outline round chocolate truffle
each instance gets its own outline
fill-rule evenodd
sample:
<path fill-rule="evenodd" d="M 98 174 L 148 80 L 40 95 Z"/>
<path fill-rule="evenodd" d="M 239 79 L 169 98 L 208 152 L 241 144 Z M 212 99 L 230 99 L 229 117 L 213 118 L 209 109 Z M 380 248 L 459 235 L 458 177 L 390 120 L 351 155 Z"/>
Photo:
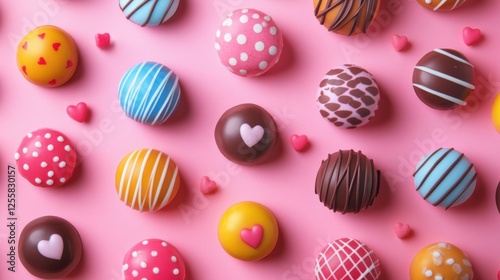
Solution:
<path fill-rule="evenodd" d="M 270 114 L 260 106 L 253 104 L 241 104 L 227 110 L 221 117 L 217 123 L 215 129 L 215 138 L 217 146 L 223 155 L 230 160 L 236 163 L 244 165 L 251 165 L 260 163 L 269 159 L 273 153 L 278 137 L 277 128 L 274 120 Z"/>
<path fill-rule="evenodd" d="M 55 279 L 63 277 L 75 269 L 81 260 L 83 250 L 82 243 L 79 233 L 73 225 L 67 221 L 59 217 L 51 216 L 45 216 L 36 219 L 28 223 L 21 232 L 19 239 L 19 257 L 21 262 L 28 272 L 37 277 L 45 279 Z"/>
<path fill-rule="evenodd" d="M 422 6 L 430 10 L 437 11 L 451 11 L 461 6 L 467 0 L 417 0 L 418 3 Z"/>
<path fill-rule="evenodd" d="M 475 189 L 477 175 L 474 166 L 464 154 L 452 148 L 440 148 L 423 157 L 418 164 L 414 176 L 414 180 L 416 188 L 420 195 L 428 202 L 435 206 L 439 206 L 447 209 L 461 204 L 470 198 Z"/>
<path fill-rule="evenodd" d="M 357 213 L 363 209 L 368 208 L 373 202 L 379 191 L 380 179 L 380 172 L 376 170 L 373 161 L 359 151 L 355 152 L 352 150 L 341 150 L 329 155 L 327 159 L 322 162 L 317 174 L 315 186 L 315 193 L 319 195 L 320 201 L 327 207 L 335 212 L 348 213 Z"/>
<path fill-rule="evenodd" d="M 452 109 L 460 105 L 466 105 L 465 101 L 470 94 L 474 89 L 474 67 L 467 59 L 464 55 L 457 51 L 449 49 L 435 49 L 422 57 L 415 66 L 413 74 L 413 87 L 415 92 L 420 100 L 431 108 L 442 110 Z"/>
<path fill-rule="evenodd" d="M 335 125 L 339 127 L 348 128 L 355 128 L 367 124 L 374 115 L 377 109 L 380 98 L 379 90 L 376 82 L 372 75 L 362 68 L 354 65 L 345 65 L 332 69 L 326 74 L 320 83 L 317 95 L 317 104 L 321 115 Z"/>
<path fill-rule="evenodd" d="M 327 0 L 312 0 L 315 7 L 314 12 L 317 19 L 323 25 L 330 31 L 344 35 L 353 35 L 366 32 L 369 26 L 377 14 L 380 2 L 379 0 L 339 0 L 335 1 Z"/>

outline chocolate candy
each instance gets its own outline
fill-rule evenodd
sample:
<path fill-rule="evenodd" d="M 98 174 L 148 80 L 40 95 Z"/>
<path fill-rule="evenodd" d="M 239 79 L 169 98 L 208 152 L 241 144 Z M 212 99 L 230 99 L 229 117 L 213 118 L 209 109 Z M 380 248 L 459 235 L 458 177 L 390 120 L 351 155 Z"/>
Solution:
<path fill-rule="evenodd" d="M 45 216 L 36 219 L 27 224 L 22 231 L 19 238 L 19 257 L 21 262 L 28 272 L 37 277 L 45 279 L 55 279 L 63 277 L 75 269 L 81 260 L 83 248 L 81 239 L 79 234 L 75 227 L 67 221 L 61 218 L 53 216 Z"/>
<path fill-rule="evenodd" d="M 437 11 L 451 11 L 461 6 L 467 0 L 417 0 L 418 3 L 422 6 L 430 10 Z"/>
<path fill-rule="evenodd" d="M 317 19 L 323 25 L 330 31 L 344 35 L 353 35 L 366 32 L 370 24 L 376 16 L 380 2 L 379 0 L 339 0 L 335 1 L 327 0 L 312 0 L 315 7 L 314 12 Z"/>
<path fill-rule="evenodd" d="M 326 74 L 320 83 L 317 95 L 317 103 L 321 115 L 335 125 L 339 127 L 350 128 L 354 128 L 362 126 L 368 123 L 370 119 L 374 116 L 377 109 L 380 98 L 379 90 L 376 82 L 372 75 L 362 68 L 354 65 L 342 65 L 342 66 L 332 69 Z"/>
<path fill-rule="evenodd" d="M 271 115 L 264 109 L 259 106 L 252 104 L 241 104 L 229 109 L 224 113 L 216 124 L 215 133 L 216 144 L 223 155 L 230 160 L 236 163 L 244 165 L 251 165 L 263 162 L 270 158 L 276 145 L 278 136 L 276 125 Z"/>
<path fill-rule="evenodd" d="M 363 209 L 368 208 L 373 202 L 379 191 L 379 180 L 380 176 L 379 171 L 375 169 L 374 162 L 359 151 L 355 152 L 352 150 L 341 150 L 337 152 L 329 155 L 327 159 L 322 162 L 317 174 L 315 188 L 315 193 L 319 195 L 320 201 L 327 207 L 335 212 L 348 213 L 356 213 Z"/>
<path fill-rule="evenodd" d="M 416 168 L 414 175 L 414 180 L 416 188 L 420 195 L 428 202 L 435 206 L 443 207 L 446 209 L 463 203 L 471 196 L 475 188 L 477 175 L 474 166 L 464 154 L 452 148 L 440 148 L 428 154 L 421 159 Z"/>
<path fill-rule="evenodd" d="M 419 99 L 428 106 L 435 109 L 444 110 L 452 109 L 460 105 L 466 105 L 466 99 L 474 89 L 474 68 L 464 55 L 457 51 L 449 49 L 435 49 L 428 53 L 420 59 L 414 69 L 413 76 L 413 87 Z"/>

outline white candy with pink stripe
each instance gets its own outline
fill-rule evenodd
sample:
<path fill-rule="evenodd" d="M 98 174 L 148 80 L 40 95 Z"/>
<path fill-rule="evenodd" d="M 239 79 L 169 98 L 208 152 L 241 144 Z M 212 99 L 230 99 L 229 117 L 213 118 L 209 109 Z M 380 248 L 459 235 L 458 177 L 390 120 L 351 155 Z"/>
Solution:
<path fill-rule="evenodd" d="M 355 239 L 347 238 L 340 238 L 324 247 L 317 257 L 314 272 L 317 280 L 376 280 L 380 278 L 381 272 L 380 262 L 377 256 L 364 244 Z"/>
<path fill-rule="evenodd" d="M 184 280 L 186 272 L 184 262 L 178 250 L 172 245 L 165 241 L 158 239 L 146 239 L 133 246 L 127 253 L 124 259 L 122 269 L 122 276 L 123 280 Z"/>
<path fill-rule="evenodd" d="M 260 11 L 253 9 L 239 9 L 232 12 L 223 22 L 220 28 L 216 32 L 216 37 L 215 48 L 223 65 L 225 65 L 231 72 L 244 77 L 258 76 L 266 72 L 274 66 L 279 61 L 283 46 L 283 40 L 281 31 L 276 25 L 270 16 Z"/>
<path fill-rule="evenodd" d="M 71 177 L 76 166 L 77 154 L 73 145 L 65 135 L 60 132 L 52 129 L 44 128 L 27 134 L 22 141 L 17 151 L 14 155 L 20 174 L 32 184 L 39 187 L 59 187 L 68 181 Z"/>

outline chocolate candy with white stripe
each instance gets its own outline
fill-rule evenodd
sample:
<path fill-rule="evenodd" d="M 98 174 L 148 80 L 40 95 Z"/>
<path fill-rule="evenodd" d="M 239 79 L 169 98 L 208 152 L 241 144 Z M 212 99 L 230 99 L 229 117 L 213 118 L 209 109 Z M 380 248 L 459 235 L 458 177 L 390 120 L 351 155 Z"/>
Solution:
<path fill-rule="evenodd" d="M 451 11 L 461 6 L 467 0 L 417 0 L 418 3 L 422 6 L 430 10 L 442 12 L 443 11 Z"/>
<path fill-rule="evenodd" d="M 460 105 L 466 105 L 465 101 L 474 89 L 474 67 L 467 59 L 464 55 L 457 51 L 449 49 L 435 49 L 428 53 L 420 59 L 414 69 L 413 76 L 413 87 L 419 99 L 429 107 L 440 110 L 447 110 L 452 109 Z"/>

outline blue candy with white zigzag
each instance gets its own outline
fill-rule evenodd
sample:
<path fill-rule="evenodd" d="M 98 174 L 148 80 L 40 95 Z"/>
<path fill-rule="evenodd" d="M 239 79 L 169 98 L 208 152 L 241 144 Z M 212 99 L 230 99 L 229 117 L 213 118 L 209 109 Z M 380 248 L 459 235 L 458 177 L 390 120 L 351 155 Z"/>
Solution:
<path fill-rule="evenodd" d="M 174 112 L 178 106 L 180 98 L 180 89 L 177 76 L 172 70 L 161 64 L 153 62 L 143 62 L 133 67 L 124 74 L 119 85 L 119 102 L 126 115 L 136 121 L 153 125 L 160 124 L 166 121 Z"/>

